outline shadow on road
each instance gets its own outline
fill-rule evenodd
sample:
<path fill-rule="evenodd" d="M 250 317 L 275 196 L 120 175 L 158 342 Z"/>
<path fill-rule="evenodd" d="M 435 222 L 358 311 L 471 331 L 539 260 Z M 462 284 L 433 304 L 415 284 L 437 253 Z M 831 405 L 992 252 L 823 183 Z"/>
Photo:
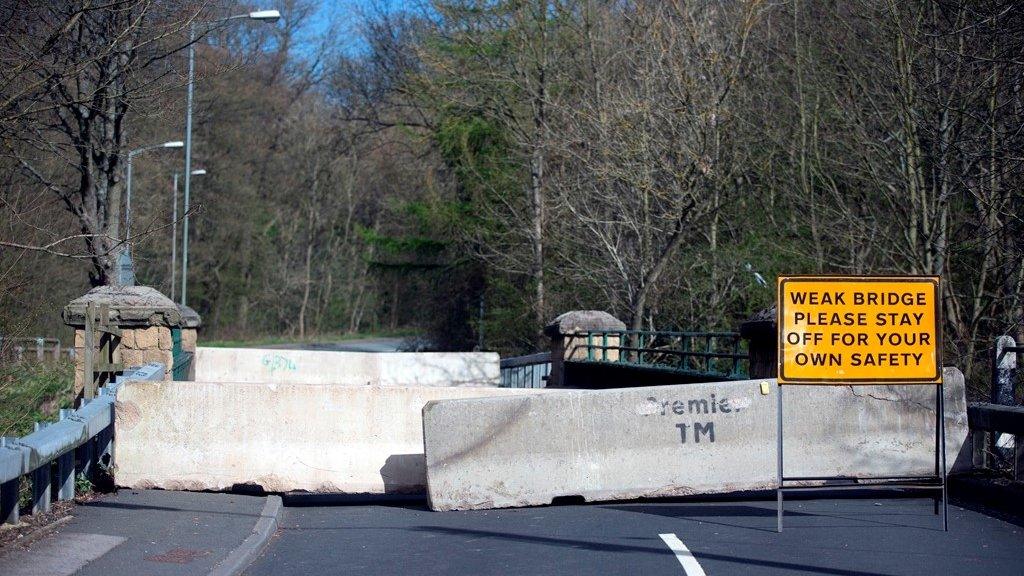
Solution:
<path fill-rule="evenodd" d="M 550 537 L 437 526 L 418 526 L 412 530 L 436 533 L 452 536 L 467 536 L 572 548 L 600 552 L 667 554 L 672 553 L 663 546 L 643 546 Z M 712 560 L 757 567 L 783 569 L 816 574 L 827 574 L 841 576 L 886 576 L 885 573 L 863 571 L 797 563 L 710 553 L 701 551 L 699 555 L 702 562 Z"/>

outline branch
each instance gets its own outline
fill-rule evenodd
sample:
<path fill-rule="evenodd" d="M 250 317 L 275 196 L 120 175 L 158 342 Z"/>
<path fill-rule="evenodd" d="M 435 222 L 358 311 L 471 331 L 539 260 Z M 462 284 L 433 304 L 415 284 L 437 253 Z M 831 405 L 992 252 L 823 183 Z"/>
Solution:
<path fill-rule="evenodd" d="M 96 253 L 74 253 L 57 251 L 55 247 L 72 240 L 95 238 L 103 238 L 112 239 L 108 234 L 77 234 L 64 237 L 44 245 L 34 245 L 0 240 L 0 247 L 5 247 L 29 251 L 41 252 L 61 257 L 76 259 L 89 259 L 108 256 L 118 251 L 119 248 L 140 238 L 167 228 L 183 221 L 186 216 L 194 215 L 198 208 L 192 207 L 188 212 L 172 222 L 149 228 L 128 238 L 116 241 L 107 251 Z"/>

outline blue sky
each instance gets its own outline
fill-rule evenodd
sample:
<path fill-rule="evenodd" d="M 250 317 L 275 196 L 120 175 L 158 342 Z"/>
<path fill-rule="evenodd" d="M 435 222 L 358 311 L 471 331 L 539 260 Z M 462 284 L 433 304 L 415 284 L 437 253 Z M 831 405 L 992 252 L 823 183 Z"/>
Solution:
<path fill-rule="evenodd" d="M 316 42 L 325 34 L 330 33 L 332 26 L 338 28 L 338 33 L 350 39 L 354 42 L 352 49 L 358 49 L 358 23 L 363 12 L 383 8 L 389 11 L 394 11 L 423 4 L 423 0 L 319 0 L 317 11 L 307 26 L 307 41 Z"/>

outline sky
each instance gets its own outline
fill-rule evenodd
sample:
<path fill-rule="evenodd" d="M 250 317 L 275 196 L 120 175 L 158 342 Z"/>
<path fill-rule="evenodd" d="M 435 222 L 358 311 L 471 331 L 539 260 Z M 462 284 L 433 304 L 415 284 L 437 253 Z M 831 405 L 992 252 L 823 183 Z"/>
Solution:
<path fill-rule="evenodd" d="M 358 22 L 362 12 L 378 9 L 382 6 L 389 10 L 399 10 L 420 0 L 318 0 L 318 9 L 307 26 L 305 42 L 310 46 L 315 46 L 324 34 L 331 33 L 332 25 L 341 33 L 351 39 L 352 44 L 349 49 L 357 52 L 361 45 L 358 36 Z M 274 0 L 263 0 L 270 2 Z"/>

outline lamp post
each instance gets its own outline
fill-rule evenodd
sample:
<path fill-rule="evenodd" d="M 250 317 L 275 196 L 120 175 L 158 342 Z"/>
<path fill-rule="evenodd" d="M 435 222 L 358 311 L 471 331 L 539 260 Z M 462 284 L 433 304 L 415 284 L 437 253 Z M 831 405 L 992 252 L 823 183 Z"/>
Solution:
<path fill-rule="evenodd" d="M 178 185 L 179 173 L 175 172 L 173 175 L 173 197 L 172 220 L 172 245 L 171 264 L 170 287 L 170 297 L 173 302 L 175 297 L 176 279 L 176 266 L 177 256 L 176 251 L 177 243 L 177 239 L 176 235 L 177 229 Z M 191 175 L 195 176 L 204 175 L 208 172 L 204 169 L 191 170 Z"/>
<path fill-rule="evenodd" d="M 131 210 L 132 182 L 132 165 L 134 156 L 145 151 L 164 148 L 167 149 L 175 149 L 183 147 L 182 141 L 169 141 L 163 143 L 144 147 L 133 150 L 128 153 L 127 159 L 125 223 L 125 241 L 130 240 Z"/>
<path fill-rule="evenodd" d="M 194 72 L 195 50 L 196 22 L 190 24 L 189 48 L 188 55 L 188 76 L 186 118 L 185 152 L 184 189 L 184 206 L 185 214 L 183 228 L 183 258 L 180 305 L 185 306 L 187 298 L 187 282 L 189 219 L 191 162 L 192 124 L 192 114 L 194 94 Z M 238 19 L 248 19 L 270 23 L 276 22 L 281 16 L 279 10 L 260 10 L 215 20 L 205 23 L 211 25 Z"/>
<path fill-rule="evenodd" d="M 131 258 L 130 249 L 131 204 L 132 182 L 132 164 L 134 156 L 145 151 L 164 148 L 171 149 L 181 148 L 184 144 L 180 141 L 169 141 L 163 143 L 144 147 L 129 151 L 127 156 L 126 177 L 125 220 L 125 232 L 124 236 L 125 246 L 118 258 L 118 285 L 134 285 L 134 278 L 133 263 Z"/>

